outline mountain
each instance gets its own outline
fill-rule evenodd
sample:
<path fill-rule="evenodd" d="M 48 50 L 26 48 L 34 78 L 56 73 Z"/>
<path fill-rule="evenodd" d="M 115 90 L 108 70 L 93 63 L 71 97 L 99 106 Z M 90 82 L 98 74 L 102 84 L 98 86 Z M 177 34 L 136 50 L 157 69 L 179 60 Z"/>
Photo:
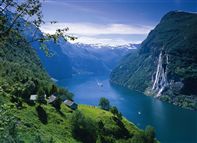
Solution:
<path fill-rule="evenodd" d="M 163 17 L 158 25 L 151 31 L 146 39 L 142 42 L 141 46 L 136 54 L 131 53 L 125 57 L 123 59 L 119 65 L 112 71 L 111 76 L 111 82 L 117 84 L 136 90 L 143 92 L 148 95 L 152 95 L 160 99 L 174 104 L 186 108 L 193 109 L 197 109 L 197 42 L 197 14 L 177 11 L 173 11 L 168 13 Z"/>
<path fill-rule="evenodd" d="M 122 47 L 115 47 L 105 46 L 107 47 L 95 45 L 81 44 L 72 44 L 68 42 L 62 41 L 59 44 L 61 48 L 63 53 L 70 59 L 72 67 L 73 74 L 87 74 L 98 75 L 109 74 L 112 70 L 118 63 L 123 56 L 129 53 L 129 51 L 136 50 L 136 48 L 127 45 Z"/>
<path fill-rule="evenodd" d="M 36 41 L 30 42 L 31 45 L 35 50 L 40 59 L 43 66 L 48 73 L 52 78 L 59 79 L 70 77 L 72 76 L 72 68 L 71 63 L 69 59 L 66 55 L 62 53 L 61 47 L 56 43 L 55 43 L 51 40 L 52 41 L 48 41 L 44 42 L 45 46 L 47 47 L 49 52 L 52 53 L 52 56 L 47 56 L 43 49 L 41 47 L 42 42 L 41 44 L 39 41 Z M 22 31 L 22 35 L 28 40 L 26 41 L 31 41 L 34 39 L 39 39 L 39 38 L 44 36 L 44 34 L 38 29 L 34 26 L 30 24 L 31 25 L 26 26 L 24 25 L 23 24 L 22 29 L 26 29 Z M 20 23 L 25 23 L 23 19 L 21 19 L 22 22 Z"/>

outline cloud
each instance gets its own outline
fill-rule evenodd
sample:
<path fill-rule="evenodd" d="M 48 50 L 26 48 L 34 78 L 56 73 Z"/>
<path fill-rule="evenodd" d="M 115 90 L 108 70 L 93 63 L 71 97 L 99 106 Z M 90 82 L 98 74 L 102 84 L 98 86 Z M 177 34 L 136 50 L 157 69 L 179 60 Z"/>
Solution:
<path fill-rule="evenodd" d="M 69 27 L 69 32 L 68 30 L 67 34 L 76 36 L 79 38 L 72 43 L 75 43 L 93 44 L 106 45 L 115 46 L 128 44 L 131 43 L 141 43 L 152 28 L 153 27 L 138 25 L 139 26 L 134 25 L 118 24 L 103 24 L 83 23 L 59 23 L 55 24 L 46 23 L 46 24 L 41 26 L 41 31 L 45 33 L 50 33 L 50 34 L 54 33 L 56 29 L 61 28 Z M 144 35 L 140 37 L 141 36 L 132 37 L 132 35 Z"/>
<path fill-rule="evenodd" d="M 73 1 L 64 1 L 58 0 L 60 1 L 54 0 L 46 0 L 42 3 L 47 3 L 51 4 L 55 5 L 53 4 L 58 5 L 62 5 L 66 7 L 66 8 L 70 8 L 78 11 L 89 12 L 96 12 L 94 9 L 86 8 L 82 6 L 80 6 L 80 5 L 75 3 L 75 4 L 71 2 L 75 2 Z"/>
<path fill-rule="evenodd" d="M 59 23 L 51 25 L 50 23 L 46 23 L 45 25 L 42 25 L 41 30 L 45 33 L 54 33 L 57 28 L 60 28 L 69 27 L 68 35 L 69 34 L 78 35 L 82 35 L 91 36 L 98 35 L 115 34 L 148 34 L 149 32 L 152 28 L 151 26 L 141 26 L 143 25 L 137 26 L 122 24 L 105 24 L 107 25 L 101 24 L 81 23 Z"/>
<path fill-rule="evenodd" d="M 78 37 L 78 39 L 73 41 L 69 41 L 72 43 L 76 43 L 91 44 L 95 44 L 105 46 L 115 46 L 126 45 L 130 43 L 137 44 L 142 42 L 140 41 L 131 41 L 120 38 L 113 39 L 111 38 L 104 38 L 88 37 Z"/>

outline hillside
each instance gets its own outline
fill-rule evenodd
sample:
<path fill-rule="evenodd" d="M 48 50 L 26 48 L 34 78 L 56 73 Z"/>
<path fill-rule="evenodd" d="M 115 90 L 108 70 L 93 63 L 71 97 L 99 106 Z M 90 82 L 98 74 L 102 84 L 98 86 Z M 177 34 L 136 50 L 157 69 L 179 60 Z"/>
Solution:
<path fill-rule="evenodd" d="M 112 113 L 102 110 L 98 108 L 84 105 L 80 105 L 77 111 L 73 111 L 62 103 L 61 112 L 57 112 L 52 106 L 48 105 L 42 105 L 42 110 L 46 113 L 46 117 L 47 123 L 43 124 L 38 117 L 37 107 L 35 106 L 24 105 L 23 109 L 19 110 L 15 108 L 12 104 L 8 104 L 3 106 L 6 111 L 6 115 L 4 112 L 4 118 L 1 117 L 1 121 L 5 121 L 3 126 L 6 130 L 7 128 L 6 133 L 1 131 L 1 137 L 0 142 L 5 141 L 2 136 L 6 135 L 11 139 L 15 137 L 18 141 L 22 141 L 26 143 L 33 142 L 50 142 L 57 143 L 55 142 L 62 143 L 67 142 L 74 143 L 78 143 L 82 142 L 87 143 L 99 142 L 103 142 L 114 143 L 116 142 L 121 143 L 125 142 L 132 143 L 136 143 L 137 140 L 142 141 L 139 143 L 146 143 L 146 136 L 142 130 L 140 130 L 134 125 L 125 119 L 123 117 L 122 121 L 121 121 L 115 117 Z M 73 134 L 73 120 L 78 113 L 80 113 L 81 121 L 78 122 L 78 126 L 82 126 L 81 129 L 80 134 L 85 136 L 80 137 L 79 135 L 78 137 Z M 14 121 L 18 123 L 15 128 L 11 127 Z M 102 122 L 103 126 L 101 129 L 99 126 Z M 8 120 L 6 123 L 5 118 L 10 119 L 13 121 Z M 85 139 L 89 134 L 89 138 L 90 139 Z M 8 135 L 9 132 L 14 134 Z M 83 141 L 83 137 L 86 141 Z M 11 117 L 10 116 L 10 115 L 15 115 Z M 12 132 L 10 130 L 8 129 L 12 129 Z M 2 122 L 1 125 L 2 128 Z"/>
<path fill-rule="evenodd" d="M 151 31 L 146 39 L 142 43 L 141 47 L 138 52 L 134 55 L 131 54 L 126 56 L 121 62 L 121 63 L 111 74 L 111 82 L 117 84 L 127 87 L 131 89 L 137 90 L 149 95 L 153 95 L 163 100 L 185 108 L 193 109 L 197 109 L 197 89 L 195 88 L 197 85 L 197 41 L 195 40 L 197 37 L 197 14 L 182 12 L 174 11 L 168 13 L 163 17 L 158 25 Z"/>
<path fill-rule="evenodd" d="M 25 90 L 30 90 L 32 91 L 27 91 L 29 94 L 33 93 L 37 91 L 40 85 L 47 87 L 51 85 L 52 85 L 52 81 L 50 79 L 48 75 L 43 69 L 40 61 L 35 52 L 19 34 L 15 32 L 12 32 L 9 37 L 5 37 L 4 39 L 0 39 L 0 84 L 1 82 L 0 87 L 6 92 L 14 92 L 16 88 L 20 88 L 21 92 L 25 92 L 23 93 L 26 94 Z"/>

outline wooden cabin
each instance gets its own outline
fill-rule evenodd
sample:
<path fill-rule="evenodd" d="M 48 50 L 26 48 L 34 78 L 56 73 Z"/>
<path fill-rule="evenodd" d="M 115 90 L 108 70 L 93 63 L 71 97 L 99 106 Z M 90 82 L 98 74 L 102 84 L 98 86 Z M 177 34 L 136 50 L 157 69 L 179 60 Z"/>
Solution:
<path fill-rule="evenodd" d="M 66 105 L 70 108 L 74 110 L 76 110 L 78 108 L 78 104 L 77 104 L 74 102 L 70 100 L 65 100 L 64 103 Z"/>
<path fill-rule="evenodd" d="M 49 103 L 53 103 L 56 99 L 57 97 L 55 95 L 51 95 L 50 97 L 49 95 L 48 102 Z"/>

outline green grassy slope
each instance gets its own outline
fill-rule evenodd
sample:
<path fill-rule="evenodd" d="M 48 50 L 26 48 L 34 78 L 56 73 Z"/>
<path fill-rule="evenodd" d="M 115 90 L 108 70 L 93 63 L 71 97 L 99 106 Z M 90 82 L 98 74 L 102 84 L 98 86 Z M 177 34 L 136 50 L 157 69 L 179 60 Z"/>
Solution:
<path fill-rule="evenodd" d="M 19 110 L 12 108 L 10 110 L 16 117 L 20 122 L 17 126 L 19 134 L 21 140 L 25 142 L 34 142 L 38 136 L 40 136 L 42 141 L 46 142 L 52 140 L 55 142 L 62 142 L 60 143 L 68 142 L 75 143 L 80 142 L 73 138 L 71 128 L 71 118 L 73 113 L 72 112 L 69 108 L 64 105 L 62 105 L 62 113 L 57 112 L 52 106 L 48 105 L 44 105 L 42 106 L 43 108 L 47 114 L 48 118 L 48 123 L 44 124 L 39 120 L 35 106 L 30 107 L 32 106 L 25 105 L 23 109 Z M 96 122 L 101 120 L 105 124 L 107 129 L 112 132 L 118 128 L 118 125 L 113 120 L 113 115 L 109 112 L 93 107 L 84 105 L 80 105 L 78 110 L 84 113 L 85 117 L 90 118 L 94 121 Z M 125 119 L 123 119 L 123 122 L 131 134 L 136 134 L 140 132 L 140 130 L 134 125 L 130 123 Z"/>

